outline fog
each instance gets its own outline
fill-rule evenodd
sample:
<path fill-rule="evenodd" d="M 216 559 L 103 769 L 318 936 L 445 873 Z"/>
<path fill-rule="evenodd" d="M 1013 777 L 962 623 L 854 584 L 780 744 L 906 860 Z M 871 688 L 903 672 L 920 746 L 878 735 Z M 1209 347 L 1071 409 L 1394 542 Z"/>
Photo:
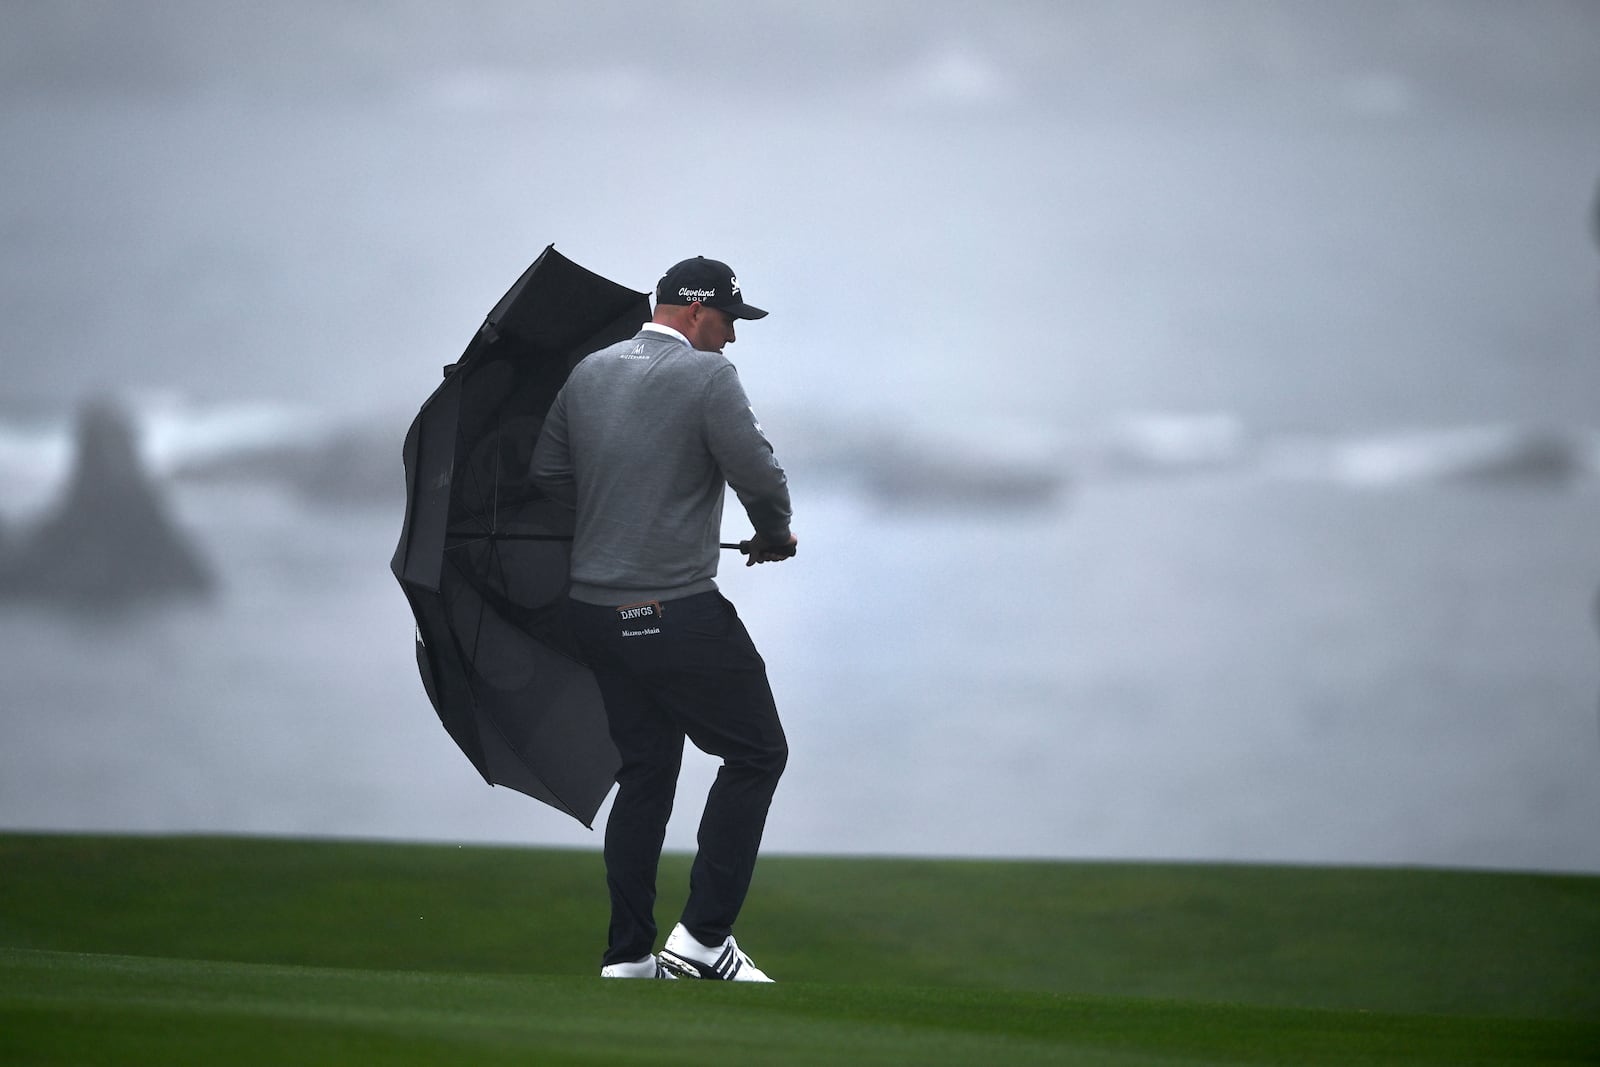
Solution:
<path fill-rule="evenodd" d="M 130 412 L 153 484 L 218 581 L 211 601 L 95 610 L 34 597 L 1 601 L 0 828 L 337 834 L 595 844 L 593 835 L 526 799 L 485 788 L 439 727 L 414 672 L 405 602 L 385 570 L 400 520 L 399 444 L 407 422 L 498 297 L 545 245 L 640 291 L 677 259 L 700 253 L 733 263 L 749 300 L 772 311 L 729 350 L 794 483 L 800 558 L 723 580 L 767 655 L 796 756 L 772 812 L 774 849 L 1444 864 L 1600 870 L 1600 684 L 1591 601 L 1599 578 L 1600 249 L 1596 249 L 1600 11 L 1586 3 L 732 4 L 82 3 L 0 4 L 0 557 L 65 498 L 79 409 L 102 399 Z"/>

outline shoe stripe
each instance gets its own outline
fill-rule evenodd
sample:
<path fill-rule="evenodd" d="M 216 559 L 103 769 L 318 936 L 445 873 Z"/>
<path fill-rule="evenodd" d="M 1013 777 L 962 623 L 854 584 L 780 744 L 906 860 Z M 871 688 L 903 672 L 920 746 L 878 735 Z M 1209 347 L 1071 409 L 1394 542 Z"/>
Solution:
<path fill-rule="evenodd" d="M 666 949 L 662 949 L 657 964 L 683 977 L 730 981 L 734 981 L 750 961 L 730 938 L 715 963 L 708 964 Z"/>

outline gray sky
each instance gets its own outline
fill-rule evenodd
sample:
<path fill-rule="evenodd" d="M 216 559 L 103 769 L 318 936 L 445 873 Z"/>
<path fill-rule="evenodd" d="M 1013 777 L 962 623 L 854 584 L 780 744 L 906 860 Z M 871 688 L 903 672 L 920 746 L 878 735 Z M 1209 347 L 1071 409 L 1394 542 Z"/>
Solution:
<path fill-rule="evenodd" d="M 942 412 L 957 404 L 1068 425 L 1114 409 L 1237 410 L 1250 419 L 1328 424 L 1584 418 L 1595 386 L 1595 259 L 1583 222 L 1600 163 L 1591 106 L 1600 96 L 1600 8 L 1584 3 L 1146 3 L 1087 4 L 9 3 L 0 8 L 0 121 L 11 149 L 0 163 L 0 342 L 7 354 L 6 409 L 61 408 L 96 390 L 177 388 L 202 399 L 273 398 L 351 409 L 413 405 L 499 294 L 545 244 L 641 290 L 683 254 L 727 258 L 776 314 L 737 349 L 761 394 L 788 405 Z M 803 352 L 808 374 L 757 357 Z"/>

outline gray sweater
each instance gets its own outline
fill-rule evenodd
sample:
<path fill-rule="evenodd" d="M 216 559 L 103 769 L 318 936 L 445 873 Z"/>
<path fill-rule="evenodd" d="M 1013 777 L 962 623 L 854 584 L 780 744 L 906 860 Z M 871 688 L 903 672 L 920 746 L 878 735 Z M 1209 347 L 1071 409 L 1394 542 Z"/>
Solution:
<path fill-rule="evenodd" d="M 722 354 L 697 351 L 674 335 L 647 328 L 631 339 L 591 354 L 576 366 L 552 405 L 534 453 L 530 473 L 535 484 L 552 498 L 577 509 L 571 568 L 572 598 L 591 603 L 616 604 L 681 597 L 715 589 L 725 486 L 732 486 L 757 532 L 771 542 L 787 542 L 791 512 L 786 476 L 755 418 L 734 366 Z"/>

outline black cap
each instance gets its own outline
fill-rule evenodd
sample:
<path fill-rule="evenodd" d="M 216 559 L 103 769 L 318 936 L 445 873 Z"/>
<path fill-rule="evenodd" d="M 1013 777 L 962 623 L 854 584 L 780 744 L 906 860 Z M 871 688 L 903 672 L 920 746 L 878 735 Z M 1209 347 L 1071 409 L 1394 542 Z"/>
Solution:
<path fill-rule="evenodd" d="M 728 264 L 701 256 L 682 261 L 669 268 L 658 283 L 656 290 L 656 304 L 685 305 L 697 302 L 726 312 L 735 318 L 758 319 L 765 317 L 767 312 L 744 302 L 737 280 Z"/>

